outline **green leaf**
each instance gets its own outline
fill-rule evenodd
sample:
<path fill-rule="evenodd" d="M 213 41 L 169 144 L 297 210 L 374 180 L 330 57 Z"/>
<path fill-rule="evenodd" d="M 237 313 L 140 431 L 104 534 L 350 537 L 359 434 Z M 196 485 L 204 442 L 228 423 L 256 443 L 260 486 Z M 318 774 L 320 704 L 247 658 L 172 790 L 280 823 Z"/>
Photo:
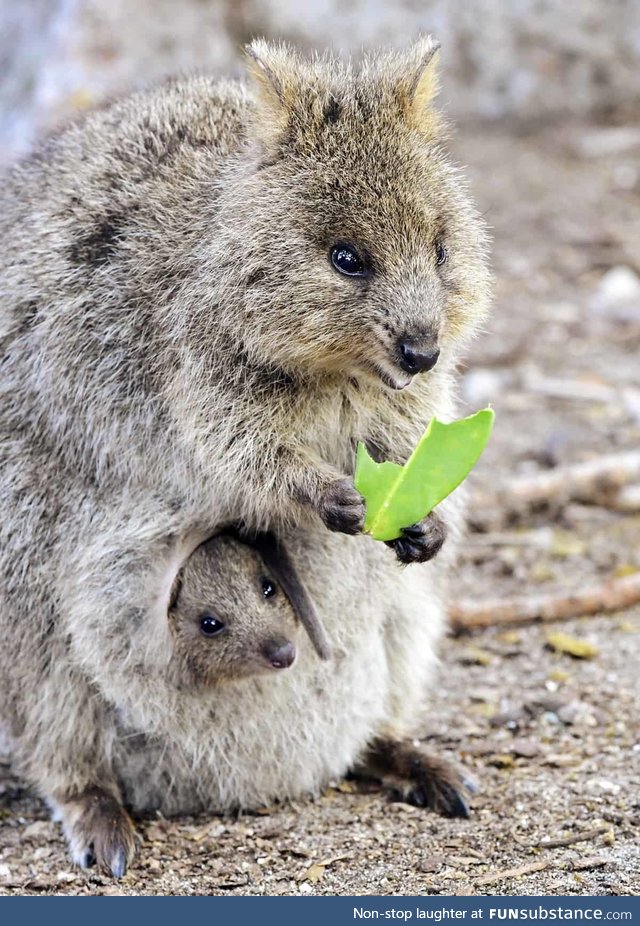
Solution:
<path fill-rule="evenodd" d="M 386 541 L 398 538 L 403 528 L 419 522 L 463 481 L 481 456 L 491 433 L 495 415 L 488 407 L 464 419 L 448 423 L 432 420 L 406 464 L 402 466 L 391 462 L 375 463 L 362 443 L 358 445 L 354 480 L 356 488 L 365 499 L 366 511 L 364 530 L 377 540 Z"/>

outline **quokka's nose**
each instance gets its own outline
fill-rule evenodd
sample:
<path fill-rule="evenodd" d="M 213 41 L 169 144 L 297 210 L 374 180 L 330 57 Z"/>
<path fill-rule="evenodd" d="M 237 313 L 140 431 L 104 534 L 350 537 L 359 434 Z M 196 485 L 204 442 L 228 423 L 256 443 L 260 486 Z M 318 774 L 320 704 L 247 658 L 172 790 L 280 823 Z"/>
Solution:
<path fill-rule="evenodd" d="M 400 339 L 398 347 L 400 356 L 400 367 L 406 372 L 412 375 L 431 370 L 436 364 L 440 354 L 439 348 L 432 346 L 426 347 L 408 338 Z"/>
<path fill-rule="evenodd" d="M 262 648 L 262 652 L 269 665 L 275 669 L 282 669 L 290 667 L 296 659 L 296 650 L 294 644 L 288 641 L 276 640 L 266 642 Z"/>

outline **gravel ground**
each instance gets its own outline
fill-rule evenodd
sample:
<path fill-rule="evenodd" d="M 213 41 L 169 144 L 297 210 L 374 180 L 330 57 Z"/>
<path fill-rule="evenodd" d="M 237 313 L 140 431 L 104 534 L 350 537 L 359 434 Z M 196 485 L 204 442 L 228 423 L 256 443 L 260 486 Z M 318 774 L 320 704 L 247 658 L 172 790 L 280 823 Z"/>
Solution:
<path fill-rule="evenodd" d="M 425 717 L 423 734 L 434 745 L 463 763 L 479 782 L 470 821 L 448 821 L 391 799 L 373 783 L 338 782 L 318 799 L 233 819 L 190 818 L 141 820 L 142 851 L 129 874 L 118 884 L 97 873 L 78 873 L 67 860 L 58 828 L 47 820 L 45 808 L 0 764 L 0 894 L 24 893 L 95 894 L 640 894 L 640 734 L 637 716 L 640 607 L 625 613 L 515 630 L 497 628 L 443 642 L 441 669 Z M 515 136 L 492 127 L 456 138 L 460 158 L 471 165 L 473 187 L 495 231 L 496 315 L 466 367 L 463 397 L 471 410 L 491 400 L 498 414 L 495 437 L 475 476 L 476 488 L 495 486 L 505 477 L 640 446 L 640 172 L 633 137 L 616 131 L 617 126 L 575 123 Z M 554 517 L 540 514 L 508 529 L 507 537 L 470 534 L 455 581 L 455 596 L 485 597 L 536 591 L 564 591 L 640 568 L 640 513 L 623 515 L 592 506 L 572 504 Z M 579 659 L 549 649 L 548 633 L 560 630 L 594 646 L 591 659 Z M 556 379 L 562 379 L 556 398 L 539 394 Z"/>

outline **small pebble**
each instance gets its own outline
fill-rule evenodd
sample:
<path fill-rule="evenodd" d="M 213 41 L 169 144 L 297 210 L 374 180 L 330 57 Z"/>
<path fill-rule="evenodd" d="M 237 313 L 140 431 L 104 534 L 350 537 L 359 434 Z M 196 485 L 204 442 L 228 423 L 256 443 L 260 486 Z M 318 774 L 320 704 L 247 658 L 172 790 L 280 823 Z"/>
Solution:
<path fill-rule="evenodd" d="M 541 750 L 539 743 L 530 739 L 515 739 L 511 745 L 511 750 L 516 756 L 524 758 L 532 758 L 538 755 Z"/>

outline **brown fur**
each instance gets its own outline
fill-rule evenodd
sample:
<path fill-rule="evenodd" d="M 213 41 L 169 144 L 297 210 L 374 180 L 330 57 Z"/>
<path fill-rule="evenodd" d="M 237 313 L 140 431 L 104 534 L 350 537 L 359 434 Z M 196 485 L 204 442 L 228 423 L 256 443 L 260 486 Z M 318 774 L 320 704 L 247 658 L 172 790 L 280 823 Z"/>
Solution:
<path fill-rule="evenodd" d="M 417 806 L 428 807 L 445 816 L 454 817 L 469 817 L 467 800 L 470 784 L 453 764 L 443 759 L 423 746 L 418 746 L 407 740 L 390 737 L 378 736 L 365 753 L 359 771 L 378 775 L 388 787 L 404 800 Z"/>
<path fill-rule="evenodd" d="M 375 55 L 356 70 L 329 57 L 305 61 L 286 48 L 254 44 L 254 87 L 199 78 L 169 83 L 96 112 L 51 139 L 3 180 L 0 200 L 0 701 L 17 765 L 52 803 L 95 787 L 117 793 L 112 764 L 114 716 L 171 739 L 158 747 L 172 775 L 168 806 L 247 804 L 276 793 L 298 794 L 348 766 L 382 715 L 401 727 L 415 712 L 440 621 L 446 551 L 424 572 L 431 626 L 426 634 L 417 577 L 396 578 L 391 565 L 371 553 L 382 582 L 377 603 L 380 615 L 392 613 L 378 683 L 389 691 L 360 695 L 359 714 L 346 726 L 361 668 L 347 657 L 348 670 L 297 667 L 254 698 L 255 679 L 226 695 L 213 728 L 202 706 L 187 701 L 170 713 L 160 682 L 172 651 L 166 616 L 173 579 L 191 552 L 222 525 L 239 522 L 253 530 L 295 531 L 287 542 L 300 546 L 319 513 L 329 527 L 355 532 L 362 525 L 362 502 L 350 483 L 356 440 L 369 440 L 388 458 L 403 462 L 432 415 L 453 415 L 453 377 L 461 350 L 485 315 L 488 293 L 485 231 L 445 150 L 441 124 L 432 107 L 434 46 L 424 39 L 406 52 Z M 327 532 L 314 539 L 302 573 L 334 637 L 333 606 L 352 632 L 349 651 L 381 655 L 378 622 L 358 623 L 372 575 L 360 557 L 369 540 L 333 544 Z M 307 711 L 318 672 L 332 708 L 343 713 L 334 727 L 315 710 L 308 715 L 310 744 L 280 730 L 278 766 L 253 758 L 251 732 L 263 708 L 293 700 Z M 399 368 L 398 342 L 401 337 L 440 346 L 438 366 L 412 380 Z M 351 241 L 370 262 L 367 277 L 349 279 L 333 270 L 327 255 L 335 241 Z M 123 760 L 125 784 L 141 806 L 152 800 L 138 769 Z M 232 773 L 219 777 L 210 757 L 236 749 Z M 444 506 L 451 535 L 456 535 L 459 500 Z M 241 704 L 245 716 L 242 741 L 223 724 L 236 723 Z M 424 558 L 424 544 L 417 543 L 409 558 Z M 202 757 L 198 784 L 188 777 Z M 449 260 L 437 263 L 444 244 Z"/>
<path fill-rule="evenodd" d="M 95 864 L 116 877 L 122 877 L 135 853 L 135 829 L 131 819 L 123 807 L 118 797 L 99 787 L 89 787 L 80 793 L 60 796 L 57 805 L 57 814 L 63 822 L 63 829 L 69 845 L 71 856 L 83 867 L 90 867 Z"/>
<path fill-rule="evenodd" d="M 278 671 L 293 664 L 299 616 L 307 613 L 309 607 L 302 585 L 297 583 L 298 596 L 287 594 L 274 577 L 280 572 L 283 550 L 271 560 L 276 570 L 270 569 L 257 550 L 229 535 L 219 535 L 204 543 L 192 553 L 177 577 L 168 616 L 173 645 L 173 655 L 167 668 L 168 680 L 179 687 L 215 686 L 225 681 Z M 218 634 L 208 639 L 204 634 L 201 626 L 203 617 L 213 617 L 225 626 Z M 316 624 L 308 628 L 312 643 L 327 658 L 328 646 L 320 625 L 320 641 L 315 634 Z M 274 665 L 274 655 L 285 646 L 293 660 L 286 665 Z M 257 542 L 258 547 L 272 549 L 271 539 L 262 537 Z"/>

